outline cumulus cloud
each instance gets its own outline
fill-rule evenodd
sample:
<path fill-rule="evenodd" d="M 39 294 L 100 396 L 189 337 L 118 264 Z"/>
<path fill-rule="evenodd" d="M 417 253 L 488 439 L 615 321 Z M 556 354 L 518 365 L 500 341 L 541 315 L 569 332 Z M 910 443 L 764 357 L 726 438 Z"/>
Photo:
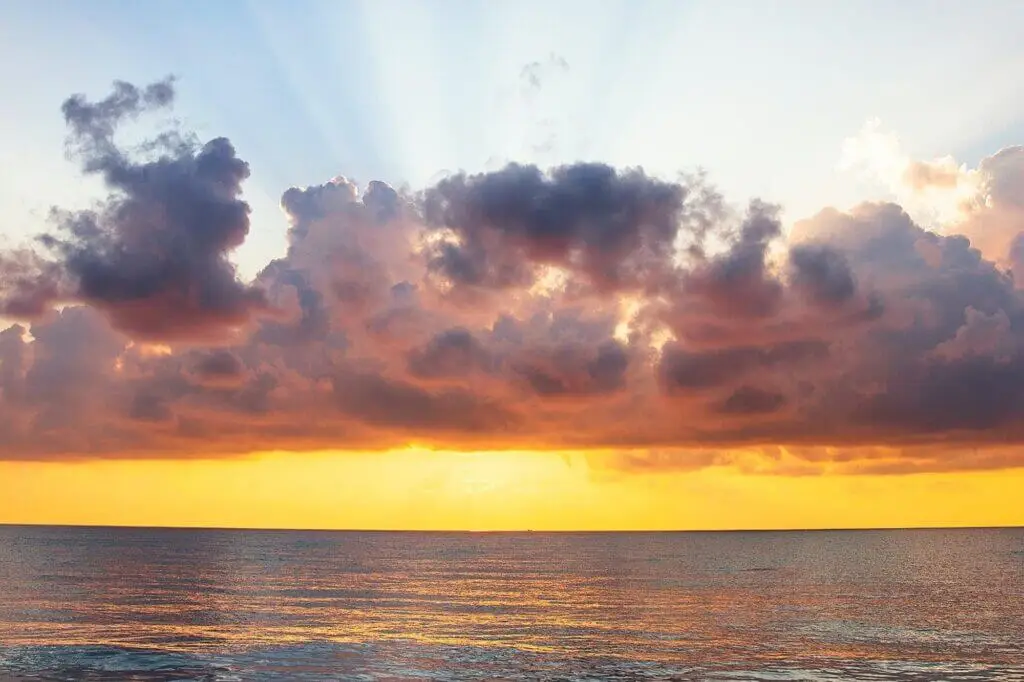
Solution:
<path fill-rule="evenodd" d="M 136 336 L 157 339 L 209 335 L 241 324 L 264 303 L 260 291 L 239 281 L 227 255 L 244 241 L 249 229 L 249 207 L 240 197 L 242 184 L 250 170 L 225 137 L 202 144 L 180 131 L 166 131 L 131 151 L 118 145 L 114 137 L 118 127 L 126 121 L 174 102 L 174 80 L 166 79 L 141 88 L 125 82 L 115 82 L 112 94 L 96 102 L 76 94 L 65 101 L 61 109 L 69 129 L 68 148 L 86 174 L 99 176 L 111 193 L 95 210 L 53 212 L 54 229 L 38 237 L 39 250 L 0 256 L 0 312 L 10 317 L 39 316 L 50 304 L 81 302 L 104 312 L 116 328 Z"/>
<path fill-rule="evenodd" d="M 1018 279 L 1018 286 L 1024 285 L 1024 271 L 1017 246 L 1024 231 L 1024 146 L 1012 146 L 1004 149 L 982 160 L 975 172 L 977 188 L 974 194 L 962 205 L 962 218 L 952 226 L 957 232 L 965 235 L 989 258 L 1014 270 Z"/>
<path fill-rule="evenodd" d="M 881 122 L 874 118 L 855 136 L 846 140 L 840 164 L 841 168 L 857 171 L 860 177 L 880 182 L 890 199 L 897 201 L 920 223 L 941 233 L 963 235 L 990 260 L 1017 271 L 1019 280 L 1024 280 L 1019 236 L 1024 232 L 1024 146 L 1010 146 L 984 158 L 973 169 L 949 156 L 929 160 L 913 159 L 903 151 L 899 137 L 882 129 Z"/>
<path fill-rule="evenodd" d="M 316 186 L 287 189 L 281 200 L 289 247 L 251 282 L 239 281 L 228 257 L 248 231 L 248 208 L 240 193 L 249 169 L 224 138 L 201 144 L 174 130 L 130 151 L 114 142 L 119 125 L 173 101 L 172 80 L 141 88 L 122 83 L 99 102 L 76 95 L 64 104 L 72 151 L 86 174 L 98 174 L 111 192 L 99 210 L 55 213 L 56 224 L 33 249 L 0 253 L 0 297 L 5 315 L 27 320 L 0 332 L 0 458 L 36 458 L 217 456 L 261 450 L 377 449 L 416 444 L 449 448 L 615 450 L 617 466 L 638 471 L 730 466 L 754 473 L 889 473 L 1024 465 L 1024 457 L 1008 446 L 1024 442 L 1024 310 L 1012 258 L 996 258 L 959 233 L 929 229 L 897 202 L 869 203 L 844 211 L 829 207 L 796 225 L 787 240 L 777 207 L 755 199 L 737 212 L 700 177 L 669 180 L 596 162 L 546 169 L 519 164 L 480 174 L 457 173 L 419 191 L 399 191 L 379 181 L 362 187 L 341 176 Z M 972 188 L 956 224 L 1007 224 L 1024 202 L 1018 152 L 1010 148 L 968 171 L 954 165 L 901 163 L 891 176 L 915 190 Z"/>
<path fill-rule="evenodd" d="M 682 186 L 649 177 L 640 169 L 620 171 L 603 164 L 578 164 L 557 168 L 547 174 L 537 167 L 512 164 L 498 171 L 468 176 L 462 173 L 445 179 L 423 193 L 421 203 L 426 221 L 452 235 L 437 242 L 432 251 L 429 267 L 456 286 L 503 288 L 533 284 L 542 265 L 557 265 L 584 279 L 584 285 L 603 291 L 642 287 L 660 275 L 671 273 L 674 244 L 687 191 Z"/>

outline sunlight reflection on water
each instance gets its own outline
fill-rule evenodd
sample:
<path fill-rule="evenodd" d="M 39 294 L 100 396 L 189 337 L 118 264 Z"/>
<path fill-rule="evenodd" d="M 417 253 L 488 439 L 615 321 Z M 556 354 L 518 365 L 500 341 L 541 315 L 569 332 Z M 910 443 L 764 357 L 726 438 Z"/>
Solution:
<path fill-rule="evenodd" d="M 1024 679 L 1024 530 L 1000 530 L 752 533 L 545 534 L 346 533 L 93 529 L 0 527 L 0 673 L 48 679 L 230 680 L 235 679 L 510 679 Z"/>

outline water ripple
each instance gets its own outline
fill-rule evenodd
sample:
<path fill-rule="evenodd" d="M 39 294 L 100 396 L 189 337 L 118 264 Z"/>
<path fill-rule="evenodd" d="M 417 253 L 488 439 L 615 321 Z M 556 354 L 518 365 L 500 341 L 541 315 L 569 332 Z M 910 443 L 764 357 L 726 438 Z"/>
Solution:
<path fill-rule="evenodd" d="M 644 680 L 1024 680 L 1024 568 L 1017 553 L 1024 544 L 1024 530 L 996 530 L 787 533 L 507 534 L 251 532 L 0 527 L 0 679 L 75 680 L 595 679 Z"/>

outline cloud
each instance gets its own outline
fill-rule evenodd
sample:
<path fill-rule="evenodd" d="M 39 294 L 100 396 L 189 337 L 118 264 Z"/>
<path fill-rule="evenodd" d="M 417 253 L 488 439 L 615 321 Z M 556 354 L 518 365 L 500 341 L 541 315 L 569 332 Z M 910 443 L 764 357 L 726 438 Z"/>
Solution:
<path fill-rule="evenodd" d="M 110 193 L 97 209 L 80 211 L 53 210 L 54 230 L 38 236 L 39 251 L 0 257 L 0 313 L 15 317 L 36 317 L 51 303 L 81 302 L 104 312 L 116 328 L 138 337 L 154 339 L 213 336 L 227 328 L 240 326 L 264 302 L 260 291 L 239 281 L 227 255 L 244 241 L 249 229 L 249 207 L 240 197 L 242 183 L 249 175 L 249 168 L 226 138 L 217 138 L 201 145 L 188 135 L 172 130 L 145 142 L 135 154 L 118 145 L 113 136 L 125 120 L 171 105 L 175 95 L 173 79 L 166 79 L 142 88 L 116 81 L 112 93 L 96 103 L 78 94 L 66 99 L 61 109 L 69 129 L 68 146 L 85 174 L 100 176 Z"/>
<path fill-rule="evenodd" d="M 817 340 L 801 340 L 772 344 L 735 346 L 700 352 L 690 352 L 674 344 L 666 347 L 662 354 L 660 368 L 665 389 L 670 394 L 732 385 L 735 380 L 761 370 L 771 370 L 778 367 L 794 367 L 799 364 L 828 354 L 830 348 L 826 342 Z"/>
<path fill-rule="evenodd" d="M 532 284 L 537 278 L 540 265 L 557 265 L 584 279 L 586 285 L 603 291 L 641 287 L 672 269 L 673 249 L 687 192 L 683 186 L 649 177 L 640 169 L 619 171 L 605 164 L 578 164 L 560 167 L 547 174 L 533 166 L 513 164 L 495 172 L 472 175 L 459 174 L 445 179 L 423 193 L 421 204 L 427 223 L 450 234 L 433 245 L 429 267 L 456 287 L 506 288 Z"/>
<path fill-rule="evenodd" d="M 752 386 L 741 386 L 725 399 L 720 406 L 720 411 L 727 414 L 748 415 L 773 413 L 783 407 L 787 401 L 786 397 L 780 393 Z"/>
<path fill-rule="evenodd" d="M 824 245 L 796 245 L 789 250 L 789 260 L 792 271 L 791 277 L 794 287 L 802 292 L 811 300 L 822 305 L 839 305 L 849 300 L 856 294 L 857 286 L 853 274 L 843 253 Z"/>
<path fill-rule="evenodd" d="M 473 336 L 472 332 L 462 327 L 456 327 L 442 332 L 431 338 L 425 345 L 410 352 L 408 358 L 408 370 L 413 376 L 421 378 L 447 378 L 467 376 L 475 372 L 489 373 L 495 369 L 496 360 L 485 346 Z"/>
<path fill-rule="evenodd" d="M 99 174 L 110 192 L 97 211 L 55 213 L 56 224 L 33 249 L 0 253 L 0 294 L 4 314 L 27 320 L 0 332 L 0 457 L 11 459 L 225 456 L 259 450 L 383 449 L 411 444 L 460 449 L 537 449 L 615 452 L 614 466 L 644 472 L 726 465 L 752 473 L 888 473 L 1024 466 L 1024 382 L 1024 300 L 1011 268 L 1023 241 L 1014 237 L 1011 257 L 997 258 L 950 229 L 931 230 L 896 202 L 867 203 L 845 210 L 827 207 L 785 232 L 778 207 L 756 200 L 735 211 L 701 176 L 666 179 L 594 162 L 547 169 L 516 163 L 488 173 L 452 175 L 418 191 L 399 191 L 379 181 L 360 186 L 341 176 L 319 185 L 286 189 L 281 200 L 289 248 L 248 283 L 238 279 L 228 257 L 248 231 L 248 208 L 240 193 L 249 169 L 223 137 L 202 145 L 174 130 L 129 151 L 113 141 L 120 124 L 172 103 L 173 81 L 140 88 L 121 83 L 98 103 L 77 95 L 65 104 L 72 150 L 86 174 Z M 1024 200 L 1019 151 L 1011 147 L 969 171 L 954 165 L 894 165 L 893 179 L 914 176 L 910 191 L 971 190 L 954 226 L 1010 226 Z"/>
<path fill-rule="evenodd" d="M 34 251 L 22 249 L 0 254 L 0 314 L 19 319 L 30 319 L 44 314 L 55 300 L 61 296 L 63 274 L 59 265 L 42 258 Z"/>
<path fill-rule="evenodd" d="M 219 385 L 232 386 L 240 384 L 246 373 L 246 368 L 240 359 L 232 352 L 224 349 L 216 349 L 206 352 L 196 353 L 192 366 L 192 371 L 195 381 L 210 385 Z"/>
<path fill-rule="evenodd" d="M 1018 238 L 1024 231 L 1024 146 L 1010 146 L 982 159 L 974 169 L 948 156 L 929 160 L 913 159 L 902 150 L 899 138 L 893 132 L 883 132 L 880 120 L 870 120 L 858 135 L 847 139 L 840 164 L 842 168 L 858 171 L 860 177 L 880 182 L 885 190 L 885 198 L 897 201 L 920 223 L 941 233 L 963 235 L 990 260 L 1006 267 L 1015 266 L 1021 281 L 1021 265 Z"/>
<path fill-rule="evenodd" d="M 951 226 L 958 232 L 965 235 L 990 259 L 1014 269 L 1020 282 L 1024 282 L 1024 275 L 1019 258 L 1019 250 L 1015 247 L 1024 231 L 1024 146 L 1014 146 L 1003 149 L 981 161 L 975 173 L 977 188 L 974 194 L 963 203 L 961 219 Z"/>
<path fill-rule="evenodd" d="M 930 188 L 950 189 L 956 187 L 960 180 L 961 170 L 955 166 L 951 159 L 937 162 L 913 161 L 908 162 L 902 180 L 916 191 L 924 191 Z"/>

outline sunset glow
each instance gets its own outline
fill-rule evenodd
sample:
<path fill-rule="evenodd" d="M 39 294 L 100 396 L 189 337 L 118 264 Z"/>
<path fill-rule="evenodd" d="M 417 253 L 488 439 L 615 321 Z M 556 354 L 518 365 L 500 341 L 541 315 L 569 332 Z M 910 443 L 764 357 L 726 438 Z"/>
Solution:
<path fill-rule="evenodd" d="M 1024 165 L 1017 62 L 1004 60 L 1013 23 L 991 8 L 925 30 L 911 12 L 881 26 L 868 12 L 652 1 L 642 7 L 614 2 L 600 13 L 576 2 L 458 12 L 430 5 L 310 3 L 293 15 L 262 2 L 211 11 L 200 30 L 173 10 L 103 7 L 101 20 L 72 10 L 53 20 L 91 49 L 90 58 L 67 57 L 3 113 L 0 248 L 0 522 L 380 529 L 717 529 L 1024 524 L 1024 260 Z M 0 68 L 56 59 L 66 39 L 27 40 L 39 18 L 20 7 L 0 35 Z M 884 47 L 865 56 L 856 32 L 875 34 Z"/>
<path fill-rule="evenodd" d="M 721 468 L 674 474 L 624 474 L 608 467 L 609 455 L 574 453 L 452 453 L 409 450 L 384 453 L 271 453 L 242 459 L 190 461 L 114 461 L 83 463 L 1 463 L 0 474 L 9 492 L 0 499 L 0 518 L 7 522 L 28 523 L 291 528 L 490 530 L 740 529 L 1021 525 L 1024 521 L 1024 508 L 1006 503 L 1024 487 L 1023 470 L 893 476 L 752 476 Z"/>

